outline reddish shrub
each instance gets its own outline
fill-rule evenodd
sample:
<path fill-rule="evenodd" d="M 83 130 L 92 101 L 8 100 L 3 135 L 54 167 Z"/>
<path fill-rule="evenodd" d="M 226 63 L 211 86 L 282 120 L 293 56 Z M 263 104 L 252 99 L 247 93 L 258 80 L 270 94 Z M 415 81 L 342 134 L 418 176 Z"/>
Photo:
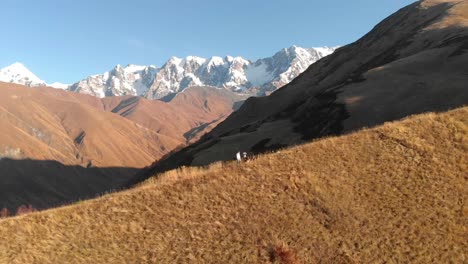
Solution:
<path fill-rule="evenodd" d="M 270 250 L 270 260 L 272 263 L 291 264 L 297 264 L 300 262 L 299 261 L 294 251 L 288 247 L 288 245 L 284 243 L 279 243 Z"/>
<path fill-rule="evenodd" d="M 17 210 L 16 215 L 20 215 L 29 213 L 37 211 L 37 210 L 30 205 L 21 205 Z"/>
<path fill-rule="evenodd" d="M 9 216 L 9 212 L 7 208 L 4 208 L 0 210 L 0 218 L 8 217 Z"/>

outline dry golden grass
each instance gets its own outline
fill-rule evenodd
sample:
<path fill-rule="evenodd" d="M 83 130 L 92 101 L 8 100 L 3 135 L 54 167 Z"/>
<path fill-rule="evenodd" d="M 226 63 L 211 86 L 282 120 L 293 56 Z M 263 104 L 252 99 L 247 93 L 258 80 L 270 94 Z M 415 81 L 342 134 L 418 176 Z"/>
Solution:
<path fill-rule="evenodd" d="M 468 107 L 442 114 L 426 114 L 341 137 L 326 139 L 263 156 L 242 166 L 235 163 L 216 163 L 207 168 L 185 168 L 168 172 L 133 189 L 66 207 L 13 218 L 0 221 L 0 263 L 451 263 L 467 263 L 466 249 L 468 245 L 467 189 Z"/>

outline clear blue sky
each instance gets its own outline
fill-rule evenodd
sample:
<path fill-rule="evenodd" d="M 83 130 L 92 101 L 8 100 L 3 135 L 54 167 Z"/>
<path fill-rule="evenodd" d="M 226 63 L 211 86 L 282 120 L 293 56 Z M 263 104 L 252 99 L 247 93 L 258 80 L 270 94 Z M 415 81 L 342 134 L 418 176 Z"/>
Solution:
<path fill-rule="evenodd" d="M 185 57 L 190 54 L 203 57 L 232 55 L 245 57 L 252 60 L 273 55 L 276 51 L 294 44 L 305 47 L 343 45 L 353 42 L 369 31 L 373 26 L 392 13 L 415 1 L 411 0 L 233 0 L 141 0 L 135 1 L 121 0 L 2 0 L 0 20 L 2 27 L 0 46 L 0 69 L 19 60 L 46 82 L 73 83 L 89 75 L 105 72 L 117 64 L 152 64 L 160 66 L 171 56 Z"/>

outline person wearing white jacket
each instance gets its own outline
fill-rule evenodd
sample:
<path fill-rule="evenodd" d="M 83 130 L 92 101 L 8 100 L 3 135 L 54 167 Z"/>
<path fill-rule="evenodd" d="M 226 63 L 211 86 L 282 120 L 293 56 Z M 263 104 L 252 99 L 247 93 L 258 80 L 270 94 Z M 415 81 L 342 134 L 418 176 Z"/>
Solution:
<path fill-rule="evenodd" d="M 240 151 L 239 150 L 236 154 L 236 158 L 239 164 L 242 160 L 242 159 Z"/>

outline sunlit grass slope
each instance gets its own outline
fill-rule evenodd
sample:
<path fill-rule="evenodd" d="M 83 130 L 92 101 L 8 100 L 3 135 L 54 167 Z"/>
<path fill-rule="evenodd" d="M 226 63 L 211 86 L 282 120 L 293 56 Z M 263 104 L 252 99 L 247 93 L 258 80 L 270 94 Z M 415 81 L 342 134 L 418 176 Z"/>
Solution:
<path fill-rule="evenodd" d="M 426 114 L 341 137 L 326 139 L 263 156 L 241 166 L 235 163 L 214 164 L 206 169 L 185 168 L 153 178 L 134 189 L 66 207 L 3 220 L 0 221 L 0 263 L 384 263 L 463 263 L 467 261 L 468 235 L 467 203 L 468 199 L 467 173 L 468 133 L 468 107 L 441 114 Z"/>

